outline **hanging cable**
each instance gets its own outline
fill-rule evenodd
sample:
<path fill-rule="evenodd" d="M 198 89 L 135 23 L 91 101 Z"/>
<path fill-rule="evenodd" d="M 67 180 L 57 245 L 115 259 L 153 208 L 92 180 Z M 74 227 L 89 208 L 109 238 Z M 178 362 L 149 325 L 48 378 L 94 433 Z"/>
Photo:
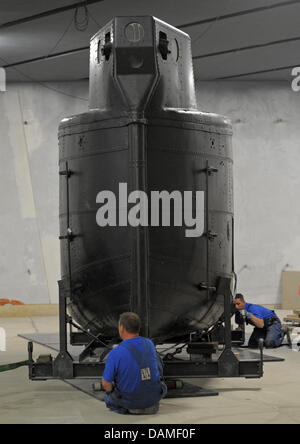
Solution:
<path fill-rule="evenodd" d="M 58 14 L 60 14 L 70 10 L 74 10 L 77 7 L 85 5 L 91 5 L 104 2 L 104 0 L 84 0 L 86 1 L 81 1 L 74 4 L 68 5 L 58 8 L 46 11 L 30 16 L 21 18 L 8 22 L 0 24 L 0 30 L 3 29 L 19 25 L 41 19 Z"/>
<path fill-rule="evenodd" d="M 51 86 L 47 85 L 43 82 L 37 80 L 26 74 L 22 71 L 19 69 L 15 67 L 12 67 L 12 69 L 13 69 L 25 78 L 33 83 L 40 85 L 40 86 L 53 91 L 62 95 L 73 98 L 88 102 L 89 100 L 90 99 L 79 97 L 81 96 L 76 96 L 63 91 L 57 89 Z M 8 62 L 4 59 L 1 57 L 0 56 L 0 61 L 1 61 L 6 64 L 8 64 Z"/>
<path fill-rule="evenodd" d="M 66 35 L 71 27 L 74 21 L 74 17 L 72 14 L 72 20 L 68 24 L 66 28 L 61 36 L 56 43 L 45 57 L 47 58 L 48 57 L 52 54 L 59 45 Z"/>
<path fill-rule="evenodd" d="M 102 25 L 100 25 L 100 24 L 96 19 L 91 13 L 92 12 L 88 11 L 89 16 L 100 29 Z"/>
<path fill-rule="evenodd" d="M 62 41 L 69 31 L 73 23 L 74 23 L 76 30 L 82 32 L 86 31 L 89 25 L 89 17 L 91 17 L 94 22 L 98 24 L 94 17 L 89 13 L 88 9 L 87 4 L 81 4 L 76 7 L 75 12 L 67 26 L 55 44 L 44 58 L 47 59 L 52 54 Z M 73 95 L 57 89 L 51 86 L 47 85 L 43 82 L 38 81 L 25 73 L 19 69 L 13 66 L 10 67 L 20 74 L 28 80 L 41 86 L 45 88 L 53 91 L 65 96 L 77 99 L 84 101 L 88 101 L 88 99 Z M 4 58 L 0 57 L 0 61 L 7 65 L 10 65 Z M 81 9 L 84 11 L 83 18 L 80 18 L 79 14 Z"/>
<path fill-rule="evenodd" d="M 46 58 L 48 58 L 55 50 L 59 45 L 66 35 L 70 29 L 73 23 L 74 23 L 75 28 L 77 31 L 84 32 L 88 29 L 90 17 L 94 22 L 96 24 L 100 27 L 99 23 L 97 21 L 93 16 L 88 9 L 87 5 L 80 5 L 82 6 L 77 6 L 70 22 L 67 26 L 63 33 L 56 43 L 47 55 Z M 79 15 L 82 8 L 84 12 L 82 19 L 81 17 L 81 20 Z"/>
<path fill-rule="evenodd" d="M 215 20 L 209 24 L 207 28 L 199 35 L 193 40 L 193 44 L 194 44 L 200 40 L 210 31 L 214 28 L 221 18 L 222 16 L 222 14 L 218 14 L 220 15 L 216 16 Z M 197 83 L 199 81 L 200 77 L 200 75 L 195 75 L 195 83 Z M 229 10 L 231 6 L 233 1 L 234 0 L 230 0 L 230 2 L 228 6 L 227 6 Z"/>
<path fill-rule="evenodd" d="M 66 56 L 78 52 L 89 50 L 91 46 L 85 46 L 78 48 L 62 51 L 55 53 L 55 50 L 59 45 L 67 34 L 75 20 L 75 16 L 72 16 L 72 20 L 67 26 L 63 33 L 55 44 L 52 48 L 46 55 L 29 59 L 23 60 L 13 63 L 8 63 L 2 67 L 6 69 L 10 68 L 14 68 L 16 66 L 23 65 L 29 63 L 38 62 L 57 57 Z M 100 28 L 102 28 L 100 24 L 92 14 L 88 11 L 89 18 Z"/>

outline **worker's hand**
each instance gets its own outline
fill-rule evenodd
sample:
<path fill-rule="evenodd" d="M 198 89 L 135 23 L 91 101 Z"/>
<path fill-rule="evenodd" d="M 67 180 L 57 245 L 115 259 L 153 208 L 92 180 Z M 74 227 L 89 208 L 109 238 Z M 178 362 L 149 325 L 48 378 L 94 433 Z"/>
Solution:
<path fill-rule="evenodd" d="M 101 382 L 102 384 L 102 389 L 103 389 L 108 393 L 112 392 L 113 390 L 113 383 L 110 383 L 106 381 L 102 378 Z"/>

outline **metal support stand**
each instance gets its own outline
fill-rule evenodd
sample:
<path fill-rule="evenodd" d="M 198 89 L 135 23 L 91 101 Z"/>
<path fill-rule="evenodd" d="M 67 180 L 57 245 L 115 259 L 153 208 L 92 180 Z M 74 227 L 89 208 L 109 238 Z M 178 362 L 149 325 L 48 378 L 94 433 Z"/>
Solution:
<path fill-rule="evenodd" d="M 73 326 L 79 330 L 87 336 L 85 337 L 89 337 L 90 339 L 85 348 L 82 352 L 79 357 L 79 362 L 83 362 L 86 358 L 93 356 L 95 350 L 101 348 L 103 351 L 99 359 L 99 362 L 102 362 L 106 356 L 111 350 L 112 348 L 106 344 L 102 338 L 102 335 L 100 334 L 96 336 L 89 332 L 87 332 L 79 326 L 74 323 L 70 317 L 69 319 L 69 323 L 72 327 Z"/>
<path fill-rule="evenodd" d="M 232 346 L 231 319 L 231 309 L 232 299 L 230 285 L 232 281 L 228 278 L 222 278 L 219 283 L 218 292 L 219 294 L 224 296 L 224 307 L 225 329 L 225 348 L 218 362 L 219 366 L 219 377 L 235 377 L 239 376 L 239 362 L 234 354 L 232 350 Z"/>
<path fill-rule="evenodd" d="M 60 348 L 60 352 L 54 362 L 53 367 L 53 376 L 63 379 L 70 379 L 74 377 L 73 368 L 73 359 L 68 352 L 67 323 L 67 316 L 66 295 L 64 291 L 60 287 L 59 296 L 59 314 Z"/>
<path fill-rule="evenodd" d="M 67 330 L 68 321 L 67 310 L 67 298 L 68 296 L 72 299 L 73 290 L 72 285 L 71 249 L 71 243 L 75 237 L 70 227 L 69 186 L 69 180 L 73 173 L 69 168 L 67 161 L 65 171 L 61 171 L 60 175 L 66 177 L 66 187 L 67 209 L 67 234 L 58 238 L 61 240 L 67 240 L 68 246 L 68 261 L 69 283 L 69 295 L 68 295 L 60 280 L 59 284 L 59 321 L 60 343 L 60 350 L 59 354 L 55 360 L 53 366 L 53 376 L 62 379 L 70 379 L 74 377 L 73 364 L 73 359 L 68 352 L 67 343 L 68 345 Z"/>
<path fill-rule="evenodd" d="M 70 204 L 69 181 L 71 177 L 74 173 L 69 169 L 68 162 L 66 162 L 65 167 L 66 165 L 66 170 L 59 172 L 60 176 L 65 176 L 66 180 L 66 188 L 67 210 L 67 230 L 66 235 L 61 236 L 60 235 L 59 240 L 67 240 L 68 256 L 68 263 L 69 285 L 69 296 L 71 300 L 73 295 L 72 280 L 72 275 L 71 252 L 71 244 L 76 237 L 73 233 L 71 228 L 70 227 Z"/>
<path fill-rule="evenodd" d="M 30 379 L 34 380 L 57 379 L 71 380 L 94 379 L 101 377 L 105 367 L 104 358 L 110 349 L 109 345 L 97 337 L 77 326 L 66 314 L 66 296 L 68 292 L 61 282 L 60 293 L 60 332 L 58 348 L 59 354 L 53 363 L 51 359 L 45 363 L 40 360 L 34 362 L 32 355 L 32 343 L 29 347 L 29 361 Z M 231 305 L 232 299 L 230 287 L 230 278 L 219 277 L 217 295 L 223 295 L 224 299 L 225 331 L 225 349 L 218 358 L 219 352 L 214 348 L 212 343 L 208 344 L 191 342 L 189 349 L 191 354 L 178 358 L 174 355 L 171 359 L 164 360 L 164 375 L 166 379 L 195 378 L 243 377 L 248 378 L 260 378 L 263 374 L 263 351 L 261 345 L 260 356 L 246 354 L 246 358 L 237 359 L 232 350 L 231 329 Z M 72 358 L 67 350 L 67 327 L 68 323 L 81 330 L 83 335 L 91 339 L 87 350 L 82 353 L 79 359 Z M 89 359 L 90 352 L 96 349 L 101 352 Z M 214 353 L 216 358 L 211 358 Z M 241 349 L 238 354 L 242 355 Z"/>

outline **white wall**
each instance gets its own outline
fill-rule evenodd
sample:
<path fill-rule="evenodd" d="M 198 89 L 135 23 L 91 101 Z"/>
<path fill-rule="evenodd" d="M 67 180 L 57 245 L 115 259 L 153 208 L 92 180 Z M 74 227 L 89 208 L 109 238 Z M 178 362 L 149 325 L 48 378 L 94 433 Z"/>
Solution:
<path fill-rule="evenodd" d="M 235 250 L 236 268 L 239 279 L 239 291 L 245 294 L 253 302 L 269 304 L 281 303 L 281 271 L 288 264 L 291 269 L 300 269 L 300 127 L 299 123 L 300 111 L 300 93 L 293 92 L 288 82 L 224 82 L 212 83 L 207 82 L 197 84 L 198 106 L 202 109 L 226 115 L 232 119 L 234 132 L 233 144 L 234 150 L 234 176 L 236 235 Z"/>
<path fill-rule="evenodd" d="M 291 268 L 300 269 L 300 128 L 298 122 L 300 111 L 300 93 L 292 92 L 289 83 L 241 82 L 202 82 L 197 85 L 199 109 L 224 114 L 232 118 L 234 126 L 234 161 L 236 240 L 236 269 L 239 273 L 239 291 L 244 292 L 252 302 L 271 304 L 280 303 L 281 291 L 281 271 L 288 263 Z M 85 111 L 89 104 L 83 99 L 88 97 L 88 82 L 50 85 L 70 95 L 64 95 L 36 84 L 22 84 L 8 85 L 6 93 L 0 93 L 0 221 L 0 243 L 1 247 L 0 264 L 0 298 L 18 299 L 26 303 L 53 303 L 58 301 L 57 282 L 60 272 L 58 230 L 58 164 L 57 127 L 63 117 Z"/>
<path fill-rule="evenodd" d="M 7 92 L 0 94 L 0 242 L 1 249 L 0 260 L 0 298 L 17 299 L 25 303 L 53 303 L 58 301 L 57 281 L 60 273 L 58 228 L 58 161 L 57 130 L 60 120 L 67 115 L 78 113 L 87 109 L 88 102 L 61 94 L 38 85 L 28 84 L 7 84 Z M 87 84 L 53 84 L 52 86 L 71 95 L 87 97 Z"/>

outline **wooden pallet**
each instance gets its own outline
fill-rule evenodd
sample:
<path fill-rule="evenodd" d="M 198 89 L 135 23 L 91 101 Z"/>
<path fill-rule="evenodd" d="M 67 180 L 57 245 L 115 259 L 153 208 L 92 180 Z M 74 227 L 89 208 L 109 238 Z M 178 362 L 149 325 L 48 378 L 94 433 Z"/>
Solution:
<path fill-rule="evenodd" d="M 300 311 L 296 310 L 295 309 L 292 315 L 286 315 L 288 316 L 284 318 L 284 322 L 288 323 L 286 324 L 297 326 L 299 323 L 300 325 Z"/>

